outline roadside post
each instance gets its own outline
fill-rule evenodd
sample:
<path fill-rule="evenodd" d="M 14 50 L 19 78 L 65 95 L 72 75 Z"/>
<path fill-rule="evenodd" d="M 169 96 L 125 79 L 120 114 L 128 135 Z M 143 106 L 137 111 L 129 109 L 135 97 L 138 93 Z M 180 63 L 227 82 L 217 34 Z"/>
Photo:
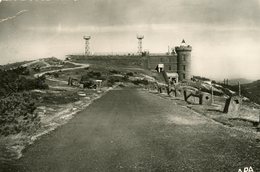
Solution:
<path fill-rule="evenodd" d="M 238 81 L 238 88 L 239 92 L 238 90 L 239 94 L 239 98 L 241 95 L 241 90 L 240 81 Z"/>
<path fill-rule="evenodd" d="M 214 102 L 214 98 L 213 85 L 211 83 L 211 103 L 213 106 Z"/>

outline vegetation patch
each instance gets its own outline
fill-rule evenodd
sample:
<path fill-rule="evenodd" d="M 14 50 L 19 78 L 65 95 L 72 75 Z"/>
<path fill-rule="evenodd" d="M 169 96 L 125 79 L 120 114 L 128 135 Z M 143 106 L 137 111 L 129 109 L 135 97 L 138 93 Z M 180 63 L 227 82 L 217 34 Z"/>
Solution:
<path fill-rule="evenodd" d="M 76 91 L 62 91 L 52 92 L 48 91 L 45 93 L 36 92 L 32 93 L 32 96 L 36 98 L 36 97 L 40 97 L 40 101 L 37 103 L 40 105 L 55 105 L 71 103 L 79 100 L 79 97 Z"/>
<path fill-rule="evenodd" d="M 29 91 L 35 89 L 47 89 L 48 85 L 45 82 L 45 77 L 41 77 L 37 78 L 30 77 L 28 69 L 25 67 L 19 67 L 14 69 L 8 70 L 0 70 L 0 130 L 0 135 L 6 136 L 12 134 L 16 134 L 22 132 L 31 132 L 39 127 L 39 117 L 33 112 L 36 108 L 36 103 L 38 100 L 37 98 L 33 98 Z"/>
<path fill-rule="evenodd" d="M 40 118 L 33 112 L 36 108 L 35 103 L 35 99 L 32 98 L 31 94 L 27 93 L 28 92 L 24 92 L 22 93 L 16 93 L 9 96 L 5 98 L 0 99 L 0 130 L 0 134 L 6 136 L 12 134 L 16 134 L 22 132 L 31 132 L 38 128 L 40 124 Z"/>
<path fill-rule="evenodd" d="M 149 84 L 148 80 L 144 79 L 136 79 L 138 80 L 133 80 L 132 83 L 134 83 L 136 85 L 148 85 Z"/>

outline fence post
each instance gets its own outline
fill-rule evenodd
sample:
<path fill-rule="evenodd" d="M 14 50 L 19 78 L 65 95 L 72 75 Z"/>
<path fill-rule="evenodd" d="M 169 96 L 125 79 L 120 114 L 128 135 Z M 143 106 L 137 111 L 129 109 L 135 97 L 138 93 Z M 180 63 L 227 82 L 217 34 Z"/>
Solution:
<path fill-rule="evenodd" d="M 260 130 L 260 114 L 259 112 L 259 118 L 258 127 Z"/>
<path fill-rule="evenodd" d="M 214 98 L 213 85 L 211 85 L 211 104 L 214 104 Z"/>

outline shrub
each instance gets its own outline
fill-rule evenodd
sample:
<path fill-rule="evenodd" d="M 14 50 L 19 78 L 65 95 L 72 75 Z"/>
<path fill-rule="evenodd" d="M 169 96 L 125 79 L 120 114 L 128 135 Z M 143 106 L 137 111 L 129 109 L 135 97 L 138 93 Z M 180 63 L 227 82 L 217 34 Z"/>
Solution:
<path fill-rule="evenodd" d="M 36 108 L 35 103 L 35 99 L 33 99 L 29 93 L 24 92 L 22 93 L 17 93 L 13 94 L 6 98 L 1 99 L 0 102 L 0 134 L 3 135 L 16 134 L 22 131 L 27 132 L 33 131 L 35 129 L 40 126 L 40 119 L 38 115 L 34 113 L 34 112 Z"/>
<path fill-rule="evenodd" d="M 116 82 L 114 77 L 109 77 L 107 81 L 107 85 L 108 87 L 112 87 L 115 83 Z"/>
<path fill-rule="evenodd" d="M 59 77 L 59 73 L 57 72 L 53 72 L 55 73 L 52 73 L 55 78 L 58 78 Z"/>
<path fill-rule="evenodd" d="M 112 74 L 120 74 L 120 71 L 114 70 L 113 70 L 108 71 Z"/>
<path fill-rule="evenodd" d="M 137 85 L 141 84 L 143 85 L 147 85 L 150 83 L 145 79 L 140 79 L 142 80 L 139 79 L 137 80 L 132 81 L 133 84 Z"/>
<path fill-rule="evenodd" d="M 125 87 L 125 85 L 121 84 L 119 84 L 119 87 Z"/>
<path fill-rule="evenodd" d="M 36 66 L 32 68 L 35 72 L 40 72 L 41 70 L 40 66 Z"/>
<path fill-rule="evenodd" d="M 0 70 L 0 97 L 5 97 L 13 93 L 20 92 L 25 90 L 38 89 L 45 89 L 49 87 L 47 86 L 49 85 L 45 84 L 45 78 L 46 77 L 42 76 L 38 78 L 34 78 L 26 76 L 24 75 L 28 75 L 28 69 L 24 67 L 18 67 L 18 68 L 10 70 Z"/>
<path fill-rule="evenodd" d="M 96 84 L 91 80 L 87 81 L 84 81 L 83 83 L 83 87 L 86 88 L 90 89 L 95 88 L 96 88 Z"/>
<path fill-rule="evenodd" d="M 128 82 L 129 80 L 129 78 L 126 74 L 122 79 L 124 82 Z"/>
<path fill-rule="evenodd" d="M 91 71 L 81 77 L 81 82 L 86 81 L 93 79 L 102 79 L 101 74 L 100 72 Z"/>
<path fill-rule="evenodd" d="M 133 72 L 129 72 L 125 74 L 128 76 L 134 76 Z"/>
<path fill-rule="evenodd" d="M 28 78 L 22 77 L 19 79 L 17 85 L 18 83 L 18 89 L 17 91 L 31 90 L 36 89 L 48 89 L 48 85 L 45 82 L 45 77 L 43 76 L 36 78 Z"/>

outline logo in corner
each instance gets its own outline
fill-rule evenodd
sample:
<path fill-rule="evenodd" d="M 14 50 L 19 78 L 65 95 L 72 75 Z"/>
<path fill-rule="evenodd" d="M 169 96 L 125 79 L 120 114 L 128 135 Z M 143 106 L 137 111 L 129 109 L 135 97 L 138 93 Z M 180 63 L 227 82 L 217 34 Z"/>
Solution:
<path fill-rule="evenodd" d="M 237 172 L 254 172 L 253 168 L 251 166 L 249 167 L 244 167 L 243 171 L 242 169 L 237 170 L 239 171 Z"/>

